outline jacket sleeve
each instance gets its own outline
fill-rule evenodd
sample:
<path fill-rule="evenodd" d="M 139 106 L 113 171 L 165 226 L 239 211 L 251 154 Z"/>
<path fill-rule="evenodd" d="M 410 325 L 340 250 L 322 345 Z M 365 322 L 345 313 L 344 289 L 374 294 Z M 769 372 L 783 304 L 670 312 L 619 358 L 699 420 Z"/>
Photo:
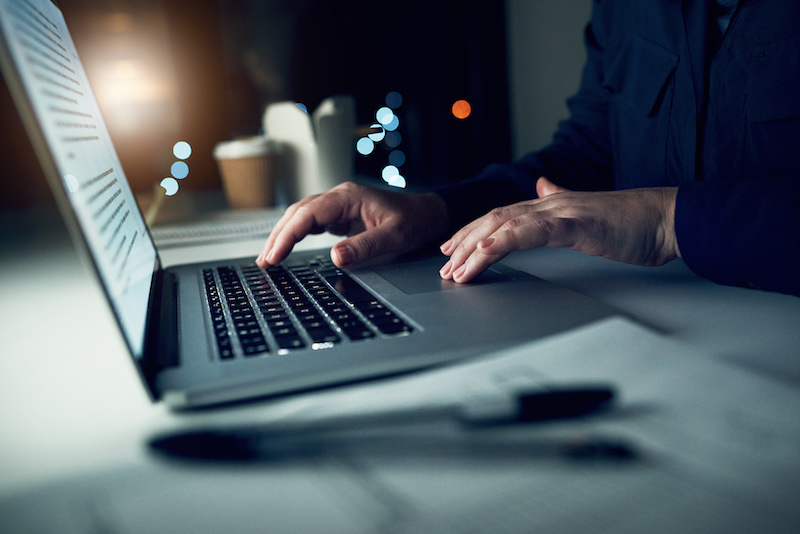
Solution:
<path fill-rule="evenodd" d="M 513 164 L 492 164 L 474 178 L 441 187 L 435 190 L 443 198 L 449 207 L 453 229 L 457 229 L 494 208 L 507 205 L 536 197 L 535 182 L 541 176 L 546 176 L 557 184 L 576 190 L 608 190 L 613 188 L 613 180 L 608 123 L 608 95 L 603 86 L 603 65 L 602 28 L 596 8 L 584 36 L 587 59 L 578 93 L 567 101 L 570 117 L 560 124 L 550 144 L 540 151 L 528 154 Z"/>
<path fill-rule="evenodd" d="M 676 203 L 675 224 L 676 237 L 683 259 L 696 274 L 722 284 L 755 288 L 792 294 L 800 296 L 800 179 L 785 178 L 772 180 L 767 179 L 728 181 L 690 182 L 680 186 Z"/>

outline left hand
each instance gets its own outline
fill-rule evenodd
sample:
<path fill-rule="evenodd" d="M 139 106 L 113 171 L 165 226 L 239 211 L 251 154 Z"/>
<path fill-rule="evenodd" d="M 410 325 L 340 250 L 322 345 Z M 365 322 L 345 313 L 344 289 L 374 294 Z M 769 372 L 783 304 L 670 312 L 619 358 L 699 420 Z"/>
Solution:
<path fill-rule="evenodd" d="M 677 188 L 647 188 L 605 192 L 574 192 L 555 185 L 543 176 L 536 182 L 539 198 L 495 209 L 465 226 L 440 247 L 442 252 L 451 258 L 440 271 L 441 277 L 459 282 L 469 282 L 512 251 L 546 246 L 570 248 L 584 253 L 642 266 L 662 265 L 680 256 L 674 229 L 674 216 Z"/>

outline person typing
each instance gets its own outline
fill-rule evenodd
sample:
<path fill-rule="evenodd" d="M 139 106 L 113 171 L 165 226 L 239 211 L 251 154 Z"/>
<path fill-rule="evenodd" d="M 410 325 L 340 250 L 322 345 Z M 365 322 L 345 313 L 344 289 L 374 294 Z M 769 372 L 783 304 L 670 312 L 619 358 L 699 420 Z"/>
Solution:
<path fill-rule="evenodd" d="M 351 236 L 332 247 L 331 258 L 338 266 L 350 266 L 378 256 L 405 252 L 436 242 L 448 258 L 440 272 L 443 278 L 465 283 L 514 250 L 545 246 L 563 247 L 636 265 L 657 266 L 681 257 L 696 274 L 719 283 L 800 295 L 800 159 L 796 155 L 800 137 L 800 4 L 792 0 L 703 0 L 638 2 L 634 0 L 611 2 L 596 1 L 584 36 L 587 58 L 578 92 L 568 101 L 571 116 L 559 126 L 550 145 L 511 164 L 492 164 L 475 178 L 419 194 L 380 190 L 349 182 L 291 205 L 268 239 L 256 262 L 262 267 L 279 263 L 305 234 L 326 231 Z"/>

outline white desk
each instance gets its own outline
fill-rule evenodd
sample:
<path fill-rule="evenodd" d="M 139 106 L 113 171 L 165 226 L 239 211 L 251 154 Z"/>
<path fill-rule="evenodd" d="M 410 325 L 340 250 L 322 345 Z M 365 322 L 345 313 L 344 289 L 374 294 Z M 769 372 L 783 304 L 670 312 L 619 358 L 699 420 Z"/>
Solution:
<path fill-rule="evenodd" d="M 800 516 L 787 511 L 786 501 L 800 494 L 800 440 L 796 426 L 800 409 L 800 298 L 719 286 L 695 277 L 680 260 L 661 268 L 637 268 L 560 250 L 540 250 L 514 258 L 520 268 L 613 305 L 635 322 L 620 320 L 506 355 L 499 369 L 493 362 L 384 382 L 219 410 L 177 415 L 147 401 L 101 293 L 79 261 L 56 215 L 47 213 L 0 214 L 0 329 L 0 530 L 17 531 L 220 532 L 418 532 L 426 530 L 492 532 L 737 532 L 758 524 L 764 532 L 797 532 Z M 620 378 L 621 410 L 599 418 L 490 435 L 501 447 L 463 455 L 452 443 L 462 435 L 445 430 L 443 451 L 396 447 L 391 454 L 361 450 L 285 463 L 229 466 L 166 462 L 147 453 L 146 438 L 163 429 L 313 418 L 315 414 L 404 402 L 419 403 L 449 393 L 460 381 L 488 375 L 496 371 L 508 374 L 540 374 L 553 379 Z M 497 454 L 507 444 L 501 440 L 571 439 L 594 431 L 630 438 L 642 454 L 639 462 L 619 464 L 570 463 L 551 458 Z M 261 241 L 194 250 L 169 249 L 164 262 L 191 261 L 212 255 L 256 256 Z M 396 435 L 403 439 L 426 434 L 426 427 L 411 427 Z"/>

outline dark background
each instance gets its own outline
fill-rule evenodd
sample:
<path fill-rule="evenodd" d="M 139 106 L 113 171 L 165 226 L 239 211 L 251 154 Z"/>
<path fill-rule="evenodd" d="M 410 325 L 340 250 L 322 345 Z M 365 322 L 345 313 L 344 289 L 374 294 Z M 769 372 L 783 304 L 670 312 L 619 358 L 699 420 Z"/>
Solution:
<path fill-rule="evenodd" d="M 264 107 L 271 102 L 289 100 L 301 102 L 312 111 L 325 96 L 350 93 L 356 97 L 358 123 L 369 125 L 390 91 L 400 91 L 404 102 L 397 111 L 406 163 L 401 169 L 410 187 L 428 187 L 472 176 L 490 162 L 511 159 L 506 41 L 504 2 L 452 1 L 280 0 L 61 0 L 61 5 L 128 177 L 136 192 L 148 191 L 170 171 L 172 144 L 184 139 L 193 146 L 190 177 L 182 185 L 198 190 L 219 188 L 219 177 L 210 152 L 218 141 L 258 132 Z M 4 191 L 0 199 L 0 208 L 28 206 L 50 202 L 50 196 L 4 83 L 0 95 L 3 142 L 0 146 Z M 356 156 L 356 172 L 379 182 L 378 174 L 387 159 L 379 150 L 373 156 Z M 454 118 L 449 108 L 458 98 L 470 101 L 474 113 L 465 121 Z"/>

